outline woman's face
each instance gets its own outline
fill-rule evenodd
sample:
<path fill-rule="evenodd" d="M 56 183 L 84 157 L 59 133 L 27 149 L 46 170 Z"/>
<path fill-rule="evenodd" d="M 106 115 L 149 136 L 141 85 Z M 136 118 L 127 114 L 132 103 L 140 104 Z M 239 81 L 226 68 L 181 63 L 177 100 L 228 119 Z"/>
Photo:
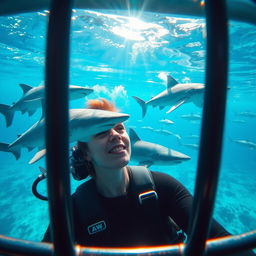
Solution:
<path fill-rule="evenodd" d="M 95 169 L 100 168 L 107 168 L 116 169 L 121 168 L 127 165 L 130 159 L 131 150 L 130 147 L 130 140 L 125 128 L 123 124 L 119 123 L 111 129 L 107 131 L 103 132 L 97 134 L 91 138 L 87 145 L 88 145 L 87 160 L 92 161 Z"/>

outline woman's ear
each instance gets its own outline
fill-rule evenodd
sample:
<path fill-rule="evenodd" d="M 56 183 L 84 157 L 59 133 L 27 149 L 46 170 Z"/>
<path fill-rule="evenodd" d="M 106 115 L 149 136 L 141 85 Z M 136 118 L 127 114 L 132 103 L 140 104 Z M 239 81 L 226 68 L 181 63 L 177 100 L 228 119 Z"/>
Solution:
<path fill-rule="evenodd" d="M 84 153 L 84 157 L 86 161 L 91 161 L 92 159 L 89 152 L 87 151 L 85 155 Z"/>

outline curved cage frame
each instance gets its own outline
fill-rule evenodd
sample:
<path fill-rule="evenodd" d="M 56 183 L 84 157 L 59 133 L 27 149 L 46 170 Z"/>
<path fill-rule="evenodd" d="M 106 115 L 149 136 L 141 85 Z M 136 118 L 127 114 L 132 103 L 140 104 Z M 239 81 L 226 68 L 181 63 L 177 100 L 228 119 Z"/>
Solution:
<path fill-rule="evenodd" d="M 46 125 L 47 167 L 48 171 L 47 178 L 51 228 L 53 236 L 53 244 L 47 243 L 39 243 L 0 236 L 0 255 L 59 255 L 63 256 L 84 255 L 182 255 L 190 256 L 195 255 L 222 255 L 256 248 L 256 230 L 236 236 L 233 236 L 206 241 L 214 204 L 219 173 L 225 112 L 228 69 L 228 37 L 226 3 L 222 0 L 205 0 L 205 7 L 207 30 L 207 46 L 206 85 L 202 125 L 200 148 L 194 199 L 187 244 L 179 244 L 171 246 L 136 248 L 129 249 L 125 248 L 112 249 L 108 248 L 96 248 L 82 247 L 74 244 L 72 220 L 70 210 L 70 181 L 68 157 L 68 104 L 69 42 L 71 13 L 73 5 L 72 0 L 44 0 L 36 1 L 24 0 L 24 5 L 10 6 L 11 0 L 3 0 L 0 14 L 15 13 L 23 11 L 36 11 L 50 7 L 50 15 L 48 29 L 45 78 L 46 82 Z M 110 1 L 102 0 L 97 1 L 93 0 L 83 1 L 77 0 L 75 7 L 100 9 L 118 9 L 138 11 L 150 11 L 168 13 L 172 5 L 172 1 L 161 0 L 157 1 L 149 0 L 126 1 L 122 0 L 114 0 Z M 187 9 L 194 8 L 198 1 L 187 1 L 188 6 L 181 5 L 184 9 L 183 15 L 190 13 Z M 203 9 L 197 5 L 195 15 L 202 15 Z M 214 100 L 217 96 L 219 100 L 217 110 Z M 55 97 L 56 93 L 62 97 Z"/>

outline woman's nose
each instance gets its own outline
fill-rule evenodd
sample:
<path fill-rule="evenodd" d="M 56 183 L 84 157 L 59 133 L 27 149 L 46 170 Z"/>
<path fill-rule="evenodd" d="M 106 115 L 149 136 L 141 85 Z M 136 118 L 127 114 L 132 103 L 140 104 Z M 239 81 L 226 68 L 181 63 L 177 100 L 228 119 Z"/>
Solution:
<path fill-rule="evenodd" d="M 122 138 L 121 137 L 120 133 L 117 133 L 119 132 L 114 129 L 111 129 L 110 132 L 110 139 L 120 138 L 118 139 Z"/>

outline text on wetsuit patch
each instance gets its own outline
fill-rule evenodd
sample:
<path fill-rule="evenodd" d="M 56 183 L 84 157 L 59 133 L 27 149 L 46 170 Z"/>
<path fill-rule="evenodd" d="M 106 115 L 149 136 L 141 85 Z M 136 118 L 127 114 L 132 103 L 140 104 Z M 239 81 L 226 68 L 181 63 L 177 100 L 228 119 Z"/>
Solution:
<path fill-rule="evenodd" d="M 89 235 L 93 235 L 94 234 L 102 231 L 106 229 L 106 225 L 105 221 L 102 220 L 102 221 L 96 223 L 89 226 L 88 226 L 87 230 L 88 230 Z"/>

